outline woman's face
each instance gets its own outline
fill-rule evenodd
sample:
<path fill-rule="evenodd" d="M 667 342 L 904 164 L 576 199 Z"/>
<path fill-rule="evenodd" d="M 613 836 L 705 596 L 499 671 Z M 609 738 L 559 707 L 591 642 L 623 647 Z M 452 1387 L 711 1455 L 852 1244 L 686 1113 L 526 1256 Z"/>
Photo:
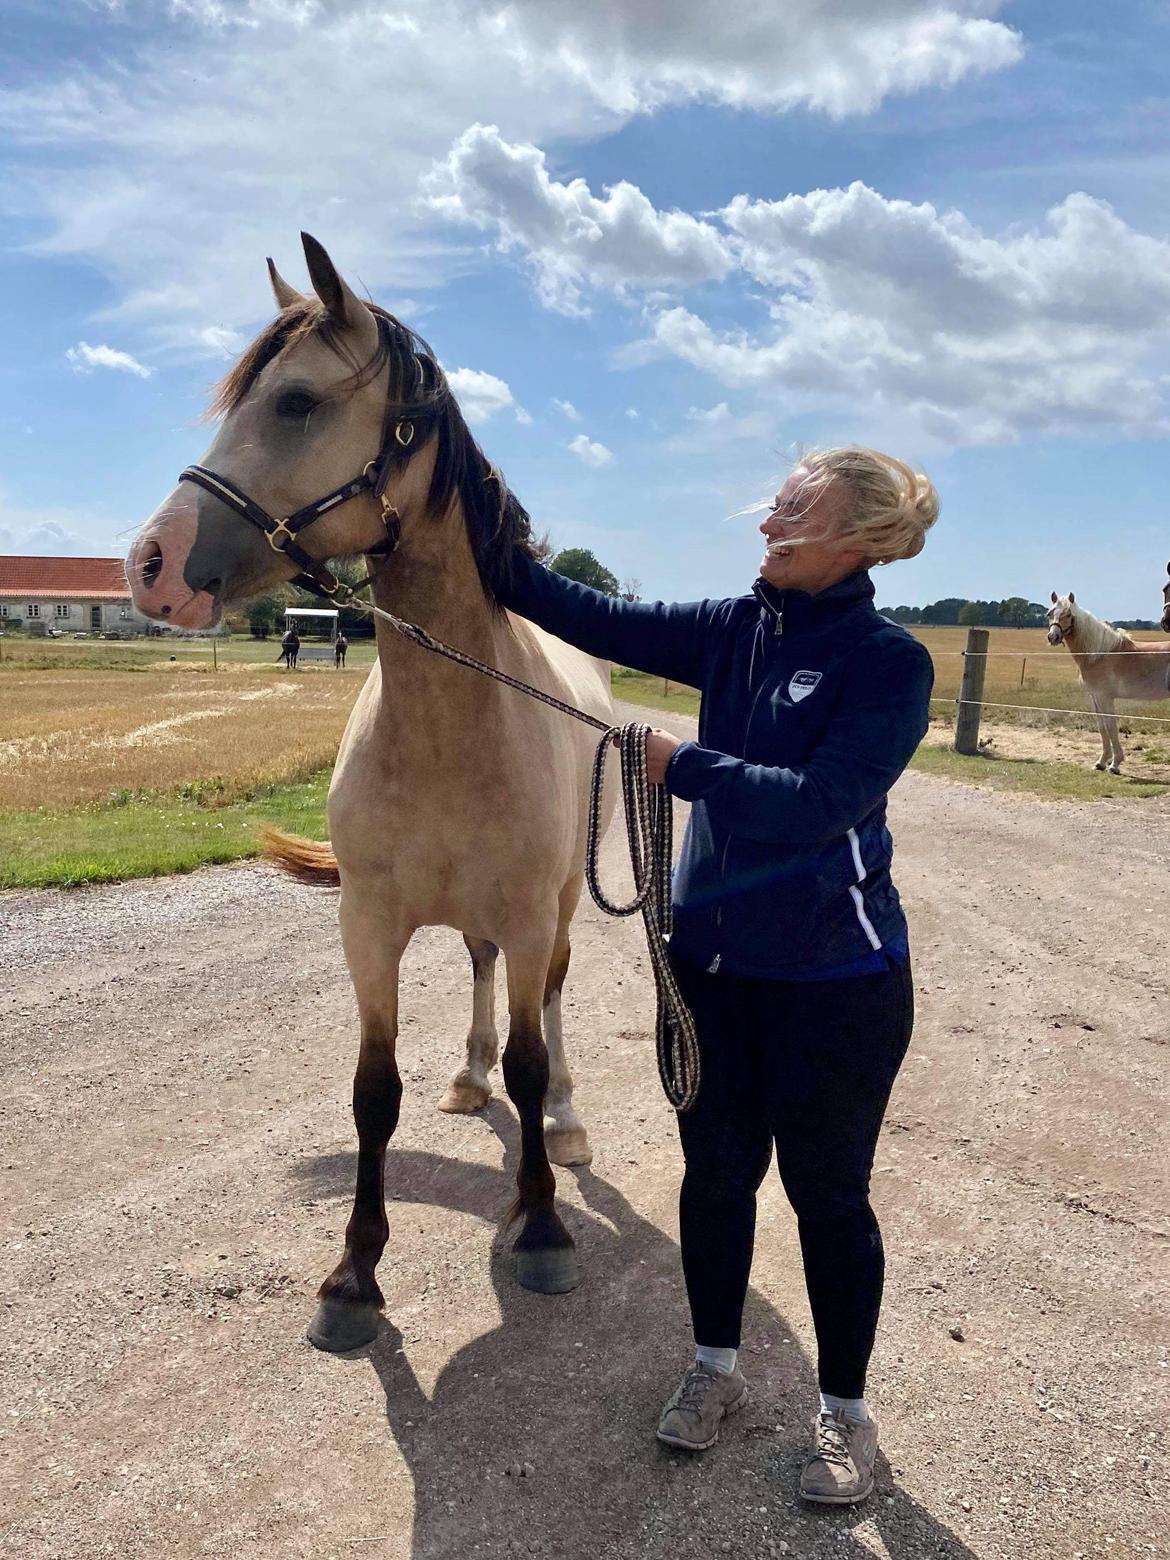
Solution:
<path fill-rule="evenodd" d="M 797 466 L 784 483 L 772 509 L 759 528 L 767 543 L 760 567 L 760 577 L 780 590 L 801 590 L 813 595 L 860 569 L 865 561 L 863 553 L 842 547 L 838 535 L 840 493 L 832 484 L 820 489 L 809 485 L 811 474 L 804 466 Z M 790 545 L 799 537 L 798 545 Z"/>

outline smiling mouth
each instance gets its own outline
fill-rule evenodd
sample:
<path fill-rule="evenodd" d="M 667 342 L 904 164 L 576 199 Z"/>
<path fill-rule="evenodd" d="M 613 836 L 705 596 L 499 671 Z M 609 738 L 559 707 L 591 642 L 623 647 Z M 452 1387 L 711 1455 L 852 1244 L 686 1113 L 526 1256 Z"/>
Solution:
<path fill-rule="evenodd" d="M 772 542 L 767 544 L 765 551 L 765 556 L 769 558 L 790 558 L 792 555 L 792 549 L 779 542 Z"/>

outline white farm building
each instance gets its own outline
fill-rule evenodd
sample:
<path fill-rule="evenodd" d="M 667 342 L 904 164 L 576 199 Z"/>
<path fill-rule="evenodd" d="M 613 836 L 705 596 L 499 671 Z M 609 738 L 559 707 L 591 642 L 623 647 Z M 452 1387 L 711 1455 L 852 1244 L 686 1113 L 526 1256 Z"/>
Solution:
<path fill-rule="evenodd" d="M 109 634 L 144 634 L 152 624 L 134 608 L 122 558 L 48 557 L 0 556 L 0 630 L 18 627 L 33 631 L 54 629 L 64 633 Z"/>

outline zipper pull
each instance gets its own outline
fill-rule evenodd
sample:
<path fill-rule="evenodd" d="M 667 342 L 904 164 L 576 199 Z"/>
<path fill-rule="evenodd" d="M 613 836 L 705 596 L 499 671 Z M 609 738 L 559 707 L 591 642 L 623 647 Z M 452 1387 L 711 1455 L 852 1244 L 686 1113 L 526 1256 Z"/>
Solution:
<path fill-rule="evenodd" d="M 782 637 L 784 631 L 783 614 L 783 605 L 777 609 L 776 615 L 776 619 L 773 632 L 776 638 Z"/>

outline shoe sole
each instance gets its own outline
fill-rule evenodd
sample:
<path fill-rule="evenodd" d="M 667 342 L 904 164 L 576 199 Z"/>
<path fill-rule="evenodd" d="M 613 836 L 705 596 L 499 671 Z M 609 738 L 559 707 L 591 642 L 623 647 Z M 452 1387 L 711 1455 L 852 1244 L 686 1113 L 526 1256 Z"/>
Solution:
<path fill-rule="evenodd" d="M 710 1439 L 700 1443 L 662 1434 L 660 1430 L 656 1431 L 656 1438 L 664 1444 L 673 1448 L 696 1452 L 707 1450 L 718 1441 L 722 1422 L 722 1418 Z M 745 1403 L 748 1394 L 746 1385 L 735 1400 L 724 1407 L 723 1419 L 738 1411 Z"/>
<path fill-rule="evenodd" d="M 872 1479 L 863 1491 L 846 1495 L 825 1495 L 800 1491 L 801 1498 L 810 1503 L 832 1505 L 853 1505 L 862 1502 L 871 1495 L 874 1487 L 874 1480 Z"/>

